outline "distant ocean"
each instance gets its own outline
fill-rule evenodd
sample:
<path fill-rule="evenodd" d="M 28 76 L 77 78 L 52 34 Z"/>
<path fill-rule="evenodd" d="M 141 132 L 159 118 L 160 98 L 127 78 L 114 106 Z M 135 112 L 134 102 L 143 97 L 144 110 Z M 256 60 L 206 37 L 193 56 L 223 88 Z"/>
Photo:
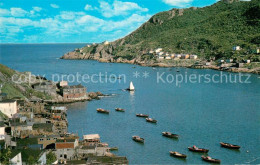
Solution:
<path fill-rule="evenodd" d="M 117 147 L 120 149 L 114 153 L 121 156 L 127 156 L 131 164 L 208 164 L 200 159 L 201 154 L 193 153 L 188 151 L 187 147 L 194 145 L 200 147 L 209 149 L 209 155 L 215 158 L 221 159 L 222 164 L 260 164 L 260 143 L 259 139 L 260 135 L 260 89 L 260 80 L 257 75 L 251 75 L 250 80 L 251 84 L 231 83 L 224 83 L 220 84 L 208 83 L 182 83 L 176 86 L 176 83 L 157 83 L 158 74 L 173 75 L 179 74 L 188 75 L 203 75 L 207 74 L 211 76 L 221 72 L 212 70 L 201 70 L 182 68 L 156 68 L 136 66 L 128 64 L 120 64 L 100 63 L 96 61 L 76 60 L 60 60 L 59 58 L 65 53 L 84 46 L 85 44 L 0 44 L 0 63 L 19 71 L 30 71 L 34 74 L 38 74 L 43 75 L 50 79 L 52 74 L 65 75 L 74 74 L 83 74 L 93 75 L 98 73 L 119 75 L 126 74 L 126 82 L 106 83 L 95 83 L 91 82 L 82 84 L 86 86 L 88 91 L 100 91 L 106 94 L 115 94 L 111 97 L 105 97 L 98 101 L 82 102 L 68 105 L 68 111 L 69 131 L 80 135 L 96 133 L 100 134 L 102 142 L 106 142 L 112 147 Z M 241 150 L 237 151 L 221 148 L 219 143 L 221 141 L 241 145 Z M 159 121 L 157 124 L 146 123 L 145 119 L 135 117 L 135 113 L 142 113 L 147 114 Z M 177 151 L 188 155 L 187 160 L 182 160 L 170 157 L 169 151 Z M 161 132 L 169 131 L 180 135 L 179 140 L 175 140 L 162 137 Z M 132 135 L 137 135 L 145 138 L 145 144 L 139 144 L 131 140 Z M 136 90 L 133 94 L 122 90 L 128 87 L 130 81 L 133 81 Z M 96 108 L 105 108 L 112 112 L 108 115 L 103 115 L 96 112 Z M 126 113 L 114 112 L 115 107 L 126 108 Z M 235 76 L 238 73 L 230 73 L 224 72 L 224 74 Z M 147 77 L 143 76 L 145 72 L 149 73 Z M 140 73 L 136 79 L 135 73 Z"/>

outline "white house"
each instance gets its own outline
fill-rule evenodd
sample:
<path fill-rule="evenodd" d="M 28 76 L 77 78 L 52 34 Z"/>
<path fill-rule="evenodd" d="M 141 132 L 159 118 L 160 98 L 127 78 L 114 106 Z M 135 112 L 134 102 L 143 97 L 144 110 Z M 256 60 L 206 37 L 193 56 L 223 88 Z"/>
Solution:
<path fill-rule="evenodd" d="M 238 51 L 242 49 L 241 48 L 240 46 L 234 46 L 233 49 L 234 51 Z"/>
<path fill-rule="evenodd" d="M 154 51 L 157 53 L 161 52 L 162 50 L 162 48 L 158 48 Z"/>
<path fill-rule="evenodd" d="M 157 57 L 160 59 L 164 59 L 164 57 L 162 56 Z"/>
<path fill-rule="evenodd" d="M 2 100 L 4 101 L 0 101 L 0 111 L 10 118 L 12 118 L 12 116 L 18 112 L 18 110 L 17 101 L 15 100 Z"/>
<path fill-rule="evenodd" d="M 248 64 L 252 62 L 250 60 L 246 60 L 246 64 L 247 62 Z"/>
<path fill-rule="evenodd" d="M 190 55 L 190 59 L 197 59 L 199 57 L 196 55 Z"/>
<path fill-rule="evenodd" d="M 4 125 L 0 125 L 0 140 L 4 140 L 5 138 L 5 126 Z"/>
<path fill-rule="evenodd" d="M 90 134 L 86 135 L 83 135 L 83 137 L 84 141 L 89 142 L 100 142 L 100 135 L 98 134 Z"/>
<path fill-rule="evenodd" d="M 183 56 L 180 54 L 176 54 L 175 57 L 177 58 L 181 58 Z"/>
<path fill-rule="evenodd" d="M 165 52 L 161 52 L 157 53 L 158 56 L 162 56 L 164 53 Z"/>
<path fill-rule="evenodd" d="M 21 152 L 15 156 L 14 157 L 10 159 L 10 164 L 21 165 L 22 165 L 22 159 Z"/>
<path fill-rule="evenodd" d="M 169 60 L 171 60 L 171 58 L 172 57 L 168 56 L 164 59 Z"/>
<path fill-rule="evenodd" d="M 105 45 L 109 45 L 109 42 L 108 41 L 104 41 L 103 44 Z"/>
<path fill-rule="evenodd" d="M 154 54 L 154 51 L 151 50 L 150 52 L 149 50 L 149 54 Z"/>

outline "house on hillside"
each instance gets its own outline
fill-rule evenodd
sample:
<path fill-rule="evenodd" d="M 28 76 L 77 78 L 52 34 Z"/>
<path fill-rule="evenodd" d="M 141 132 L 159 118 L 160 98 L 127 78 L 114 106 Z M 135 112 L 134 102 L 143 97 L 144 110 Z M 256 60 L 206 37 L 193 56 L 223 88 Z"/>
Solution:
<path fill-rule="evenodd" d="M 161 52 L 162 50 L 162 48 L 158 48 L 154 51 L 157 53 Z"/>
<path fill-rule="evenodd" d="M 199 57 L 196 55 L 190 55 L 190 59 L 197 59 Z"/>
<path fill-rule="evenodd" d="M 181 57 L 181 59 L 189 59 L 190 55 L 188 54 L 182 54 Z"/>
<path fill-rule="evenodd" d="M 83 135 L 83 138 L 84 142 L 92 142 L 99 143 L 100 141 L 100 135 L 98 134 L 90 134 L 88 135 Z"/>
<path fill-rule="evenodd" d="M 77 138 L 73 139 L 58 139 L 55 144 L 55 152 L 56 156 L 58 159 L 59 160 L 65 161 L 66 160 L 71 160 L 75 159 L 76 155 L 76 150 L 74 149 L 79 146 L 79 142 Z"/>
<path fill-rule="evenodd" d="M 62 88 L 61 89 L 61 93 L 64 99 L 85 99 L 87 98 L 86 87 L 82 86 L 81 84 L 77 85 L 71 86 L 66 86 Z"/>
<path fill-rule="evenodd" d="M 49 81 L 46 82 L 38 83 L 32 85 L 33 88 L 37 91 L 43 92 L 48 94 L 55 93 L 56 93 L 56 85 L 53 83 Z"/>
<path fill-rule="evenodd" d="M 5 134 L 5 128 L 6 128 L 4 124 L 5 123 L 0 121 L 0 141 L 3 140 L 5 140 L 5 136 L 6 132 Z"/>
<path fill-rule="evenodd" d="M 44 150 L 47 146 L 47 148 L 53 144 L 53 150 L 55 148 L 55 144 L 57 140 L 59 137 L 60 136 L 54 135 L 50 136 L 47 136 L 41 137 L 37 139 L 39 145 L 40 143 L 43 147 Z M 52 147 L 49 147 L 50 148 Z"/>
<path fill-rule="evenodd" d="M 241 47 L 239 46 L 233 46 L 233 51 L 237 51 L 241 50 Z"/>
<path fill-rule="evenodd" d="M 21 138 L 21 139 L 29 137 L 29 136 L 32 132 L 33 128 L 33 125 L 31 124 L 18 123 L 11 125 L 11 135 L 14 137 Z"/>
<path fill-rule="evenodd" d="M 58 83 L 58 87 L 61 88 L 67 86 L 68 86 L 68 82 L 66 81 L 62 81 Z"/>
<path fill-rule="evenodd" d="M 12 118 L 12 116 L 18 112 L 18 108 L 17 101 L 15 100 L 7 99 L 9 100 L 4 100 L 0 101 L 0 111 L 4 114 L 10 118 Z"/>

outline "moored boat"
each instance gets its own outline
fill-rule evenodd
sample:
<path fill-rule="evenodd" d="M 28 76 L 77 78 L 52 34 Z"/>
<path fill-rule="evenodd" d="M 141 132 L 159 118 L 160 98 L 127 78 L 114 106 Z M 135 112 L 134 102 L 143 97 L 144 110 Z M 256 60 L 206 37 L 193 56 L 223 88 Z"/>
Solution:
<path fill-rule="evenodd" d="M 136 114 L 137 117 L 145 117 L 145 118 L 149 117 L 149 115 L 143 114 Z"/>
<path fill-rule="evenodd" d="M 135 86 L 134 88 L 133 82 L 130 82 L 129 88 L 126 89 L 129 91 L 135 91 Z"/>
<path fill-rule="evenodd" d="M 191 147 L 188 147 L 189 150 L 193 152 L 197 152 L 206 153 L 210 150 L 202 148 L 199 148 L 195 146 Z"/>
<path fill-rule="evenodd" d="M 157 120 L 150 118 L 146 118 L 146 121 L 152 123 L 157 123 Z"/>
<path fill-rule="evenodd" d="M 220 141 L 221 146 L 225 148 L 234 149 L 240 149 L 240 146 L 227 143 L 221 142 Z"/>
<path fill-rule="evenodd" d="M 109 114 L 109 111 L 104 109 L 98 108 L 97 111 L 98 113 L 102 113 Z"/>
<path fill-rule="evenodd" d="M 201 158 L 205 161 L 213 163 L 219 163 L 217 164 L 221 163 L 221 160 L 213 158 L 209 157 L 211 156 L 206 156 L 202 155 Z"/>
<path fill-rule="evenodd" d="M 117 147 L 113 147 L 108 149 L 111 151 L 114 151 L 119 149 Z"/>
<path fill-rule="evenodd" d="M 137 142 L 142 143 L 144 143 L 144 138 L 142 138 L 138 136 L 133 136 L 132 139 Z"/>
<path fill-rule="evenodd" d="M 115 108 L 116 111 L 121 112 L 125 112 L 125 109 L 119 108 Z"/>
<path fill-rule="evenodd" d="M 170 151 L 170 155 L 175 157 L 182 158 L 187 158 L 187 155 L 179 153 L 179 152 Z"/>
<path fill-rule="evenodd" d="M 162 132 L 162 135 L 169 138 L 178 138 L 179 136 L 180 135 L 169 133 L 171 132 Z"/>

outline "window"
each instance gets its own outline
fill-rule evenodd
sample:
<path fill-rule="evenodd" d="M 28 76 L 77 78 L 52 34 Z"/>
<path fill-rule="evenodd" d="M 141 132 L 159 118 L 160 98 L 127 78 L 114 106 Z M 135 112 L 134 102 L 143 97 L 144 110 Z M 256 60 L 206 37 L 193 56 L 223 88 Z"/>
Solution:
<path fill-rule="evenodd" d="M 62 154 L 59 156 L 62 157 Z"/>

